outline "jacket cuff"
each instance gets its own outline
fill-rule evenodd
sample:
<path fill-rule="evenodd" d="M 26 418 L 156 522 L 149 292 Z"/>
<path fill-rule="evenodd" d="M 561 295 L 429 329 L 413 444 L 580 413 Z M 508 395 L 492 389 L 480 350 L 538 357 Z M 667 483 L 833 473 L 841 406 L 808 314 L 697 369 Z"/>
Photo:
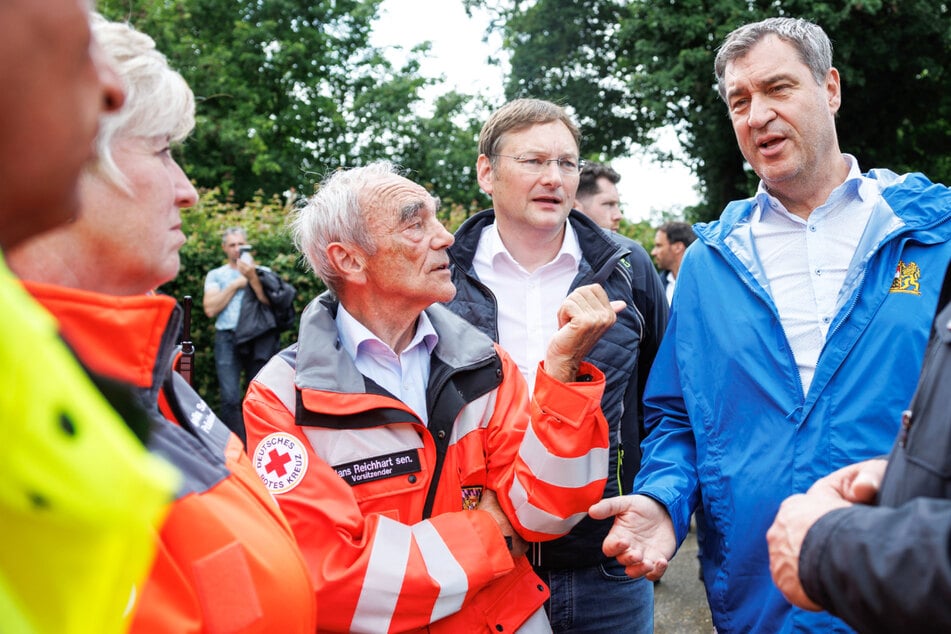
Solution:
<path fill-rule="evenodd" d="M 585 401 L 592 400 L 599 406 L 602 398 L 606 382 L 603 372 L 591 363 L 582 362 L 577 373 L 575 380 L 571 382 L 563 383 L 552 378 L 545 370 L 544 361 L 541 361 L 537 372 L 534 393 L 535 399 L 546 404 L 546 409 L 562 418 L 572 419 L 577 416 L 579 411 L 583 411 L 586 406 Z M 551 403 L 564 403 L 564 407 L 550 407 Z M 542 399 L 542 395 L 557 396 L 556 400 L 551 398 Z"/>
<path fill-rule="evenodd" d="M 799 564 L 799 579 L 804 591 L 809 599 L 828 610 L 830 596 L 823 588 L 823 576 L 822 564 L 831 560 L 828 551 L 830 539 L 840 528 L 854 509 L 850 506 L 831 511 L 818 519 L 807 532 L 800 549 Z"/>

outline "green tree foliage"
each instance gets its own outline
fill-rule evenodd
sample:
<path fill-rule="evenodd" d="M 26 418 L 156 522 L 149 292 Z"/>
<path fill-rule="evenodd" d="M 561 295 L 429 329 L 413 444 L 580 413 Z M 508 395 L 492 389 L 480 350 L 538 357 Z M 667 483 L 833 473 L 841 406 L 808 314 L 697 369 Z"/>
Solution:
<path fill-rule="evenodd" d="M 564 103 L 576 111 L 585 136 L 585 153 L 609 158 L 626 154 L 634 144 L 649 143 L 654 130 L 671 125 L 677 130 L 690 167 L 697 173 L 703 202 L 689 212 L 693 219 L 714 219 L 727 201 L 751 195 L 757 178 L 744 167 L 724 106 L 716 92 L 713 65 L 716 48 L 728 32 L 744 23 L 782 14 L 814 20 L 829 33 L 835 47 L 834 62 L 843 78 L 843 103 L 838 122 L 841 148 L 856 155 L 863 168 L 886 167 L 899 171 L 923 171 L 936 181 L 951 182 L 951 81 L 951 32 L 948 3 L 925 0 L 842 0 L 822 2 L 811 0 L 687 0 L 667 1 L 631 0 L 582 0 L 572 3 L 550 0 L 503 2 L 465 0 L 468 7 L 482 6 L 494 12 L 493 28 L 500 32 L 512 56 L 512 74 L 506 87 L 507 97 L 536 96 Z"/>
<path fill-rule="evenodd" d="M 654 239 L 656 231 L 653 225 L 647 221 L 642 221 L 635 223 L 622 219 L 621 223 L 618 229 L 618 233 L 627 237 L 641 244 L 649 253 L 654 245 Z"/>
<path fill-rule="evenodd" d="M 411 51 L 403 67 L 396 70 L 380 50 L 369 45 L 369 38 L 380 0 L 100 0 L 99 9 L 107 18 L 126 20 L 155 39 L 158 47 L 192 87 L 197 99 L 196 128 L 181 152 L 184 170 L 201 188 L 217 188 L 239 203 L 252 200 L 259 191 L 265 198 L 293 190 L 308 195 L 323 176 L 341 166 L 357 166 L 386 157 L 408 168 L 434 186 L 443 199 L 468 201 L 479 192 L 465 172 L 475 161 L 463 152 L 473 148 L 471 122 L 464 116 L 468 100 L 458 95 L 443 98 L 433 119 L 416 115 L 421 90 L 433 82 L 419 75 L 419 57 L 429 49 L 426 43 Z"/>
<path fill-rule="evenodd" d="M 445 202 L 449 201 L 476 210 L 490 206 L 491 200 L 481 190 L 477 182 L 476 165 L 478 154 L 478 137 L 488 106 L 482 97 L 450 92 L 436 98 L 431 116 L 421 117 L 418 123 L 418 132 L 410 137 L 404 147 L 404 156 L 399 163 L 410 169 L 409 177 L 423 185 L 431 192 Z"/>

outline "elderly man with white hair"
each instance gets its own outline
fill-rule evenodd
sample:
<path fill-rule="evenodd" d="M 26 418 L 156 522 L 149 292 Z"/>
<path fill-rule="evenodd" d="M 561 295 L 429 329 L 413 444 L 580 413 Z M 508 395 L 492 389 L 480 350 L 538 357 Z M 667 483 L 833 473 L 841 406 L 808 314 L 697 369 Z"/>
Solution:
<path fill-rule="evenodd" d="M 516 364 L 500 347 L 440 304 L 455 295 L 446 252 L 454 238 L 437 219 L 438 200 L 384 161 L 332 174 L 294 218 L 293 229 L 298 247 L 331 290 L 312 301 L 302 315 L 298 343 L 273 358 L 251 383 L 244 404 L 249 446 L 255 466 L 291 523 L 314 579 L 318 603 L 335 609 L 319 611 L 320 631 L 551 632 L 543 606 L 549 592 L 526 559 L 527 541 L 551 540 L 569 531 L 584 516 L 585 504 L 601 498 L 607 469 L 608 428 L 599 406 L 605 375 L 582 359 L 625 303 L 610 302 L 600 285 L 583 286 L 566 298 L 558 314 L 559 329 L 549 344 L 531 397 Z"/>

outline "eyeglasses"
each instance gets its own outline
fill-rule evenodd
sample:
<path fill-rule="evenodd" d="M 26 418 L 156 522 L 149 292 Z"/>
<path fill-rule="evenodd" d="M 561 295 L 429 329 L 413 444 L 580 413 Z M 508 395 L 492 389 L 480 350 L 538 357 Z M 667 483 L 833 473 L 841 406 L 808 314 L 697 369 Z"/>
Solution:
<path fill-rule="evenodd" d="M 580 159 L 561 158 L 547 159 L 529 155 L 519 155 L 517 156 L 496 154 L 491 155 L 493 156 L 513 159 L 523 171 L 534 174 L 541 174 L 547 169 L 549 164 L 556 163 L 561 173 L 565 175 L 576 175 L 580 172 L 584 165 L 585 161 Z"/>

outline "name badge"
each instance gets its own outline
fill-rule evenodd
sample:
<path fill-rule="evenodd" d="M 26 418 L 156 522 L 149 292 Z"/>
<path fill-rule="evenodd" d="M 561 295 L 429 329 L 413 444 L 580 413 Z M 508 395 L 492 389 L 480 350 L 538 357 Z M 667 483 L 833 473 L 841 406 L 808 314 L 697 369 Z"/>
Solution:
<path fill-rule="evenodd" d="M 421 467 L 417 448 L 407 451 L 369 458 L 339 465 L 333 467 L 339 476 L 352 486 L 405 474 L 419 472 Z"/>

